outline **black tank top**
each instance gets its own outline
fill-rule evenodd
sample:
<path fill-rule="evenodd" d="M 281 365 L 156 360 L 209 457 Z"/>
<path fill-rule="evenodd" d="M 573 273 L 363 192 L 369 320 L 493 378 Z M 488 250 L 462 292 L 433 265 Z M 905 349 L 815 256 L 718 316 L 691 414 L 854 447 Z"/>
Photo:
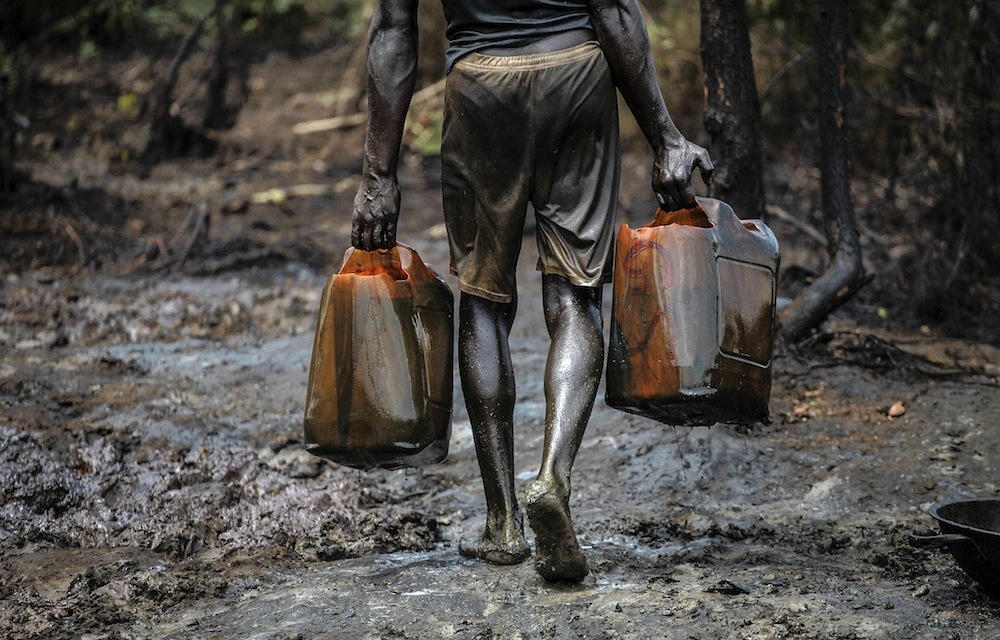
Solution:
<path fill-rule="evenodd" d="M 442 0 L 447 24 L 446 34 L 449 40 L 449 48 L 446 54 L 446 67 L 448 72 L 461 57 L 471 52 L 494 47 L 514 47 L 527 45 L 549 36 L 576 29 L 591 27 L 587 0 Z"/>

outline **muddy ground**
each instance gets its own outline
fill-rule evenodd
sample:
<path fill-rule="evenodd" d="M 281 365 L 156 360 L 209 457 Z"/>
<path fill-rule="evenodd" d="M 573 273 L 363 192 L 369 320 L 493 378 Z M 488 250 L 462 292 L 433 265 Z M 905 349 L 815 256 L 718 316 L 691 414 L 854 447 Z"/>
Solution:
<path fill-rule="evenodd" d="M 361 473 L 312 458 L 301 446 L 301 421 L 314 318 L 323 282 L 348 244 L 350 203 L 360 162 L 358 131 L 295 137 L 291 125 L 328 115 L 328 71 L 339 53 L 322 50 L 294 57 L 274 55 L 252 67 L 250 99 L 217 156 L 165 162 L 141 178 L 120 151 L 139 136 L 139 122 L 116 111 L 113 98 L 126 84 L 154 77 L 140 57 L 102 58 L 103 73 L 85 75 L 70 58 L 47 60 L 34 89 L 43 97 L 31 113 L 34 130 L 21 164 L 33 179 L 3 206 L 3 278 L 0 287 L 0 636 L 14 638 L 672 638 L 1000 639 L 1000 601 L 990 598 L 943 553 L 918 550 L 907 543 L 910 530 L 932 528 L 927 506 L 943 499 L 1000 495 L 1000 350 L 988 344 L 950 339 L 928 325 L 917 331 L 895 326 L 885 310 L 905 307 L 905 301 L 861 298 L 839 312 L 815 339 L 776 357 L 771 423 L 754 427 L 673 428 L 613 410 L 599 401 L 575 468 L 572 508 L 592 573 L 580 586 L 548 586 L 526 565 L 499 568 L 460 558 L 457 540 L 480 530 L 485 513 L 469 425 L 457 383 L 450 454 L 446 462 L 420 470 Z M 511 344 L 518 378 L 517 478 L 522 490 L 538 467 L 544 410 L 541 380 L 547 346 L 531 234 L 526 236 L 520 271 L 521 305 Z M 406 155 L 401 237 L 443 273 L 447 264 L 435 160 Z M 822 250 L 801 226 L 773 220 L 783 251 L 783 292 L 821 265 Z M 771 168 L 769 184 L 777 204 L 815 216 L 815 170 L 792 163 Z M 621 216 L 638 223 L 653 206 L 642 147 L 626 155 Z M 888 257 L 894 241 L 861 206 L 869 256 Z M 864 183 L 859 199 L 879 189 Z"/>

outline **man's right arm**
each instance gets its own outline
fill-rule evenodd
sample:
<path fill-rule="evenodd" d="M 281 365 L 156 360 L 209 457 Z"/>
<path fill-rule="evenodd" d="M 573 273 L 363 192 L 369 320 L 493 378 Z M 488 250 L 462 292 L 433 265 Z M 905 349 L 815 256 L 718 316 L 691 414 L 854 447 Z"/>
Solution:
<path fill-rule="evenodd" d="M 396 225 L 399 213 L 400 197 L 397 174 L 397 167 L 405 119 L 416 81 L 417 43 L 417 0 L 378 0 L 370 27 L 368 43 L 368 120 L 361 183 L 354 201 L 352 228 L 352 243 L 356 248 L 367 250 L 392 247 L 396 241 Z"/>
<path fill-rule="evenodd" d="M 618 88 L 653 150 L 654 160 L 653 165 L 652 186 L 660 206 L 666 210 L 695 207 L 694 193 L 690 183 L 690 176 L 696 166 L 700 167 L 703 179 L 708 183 L 714 168 L 706 150 L 690 142 L 679 132 L 669 115 L 658 82 L 652 59 L 646 26 L 637 0 L 590 0 L 591 21 Z"/>

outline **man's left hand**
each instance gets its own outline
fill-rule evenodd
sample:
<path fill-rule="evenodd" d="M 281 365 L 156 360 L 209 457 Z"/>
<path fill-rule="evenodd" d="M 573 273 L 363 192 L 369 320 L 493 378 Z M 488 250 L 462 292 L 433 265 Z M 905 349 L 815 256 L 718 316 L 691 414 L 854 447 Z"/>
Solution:
<path fill-rule="evenodd" d="M 696 167 L 700 169 L 702 178 L 706 185 L 711 183 L 714 167 L 707 150 L 681 137 L 679 142 L 665 146 L 662 150 L 654 154 L 652 177 L 652 187 L 660 207 L 664 212 L 696 207 L 695 195 L 691 182 L 691 175 Z"/>

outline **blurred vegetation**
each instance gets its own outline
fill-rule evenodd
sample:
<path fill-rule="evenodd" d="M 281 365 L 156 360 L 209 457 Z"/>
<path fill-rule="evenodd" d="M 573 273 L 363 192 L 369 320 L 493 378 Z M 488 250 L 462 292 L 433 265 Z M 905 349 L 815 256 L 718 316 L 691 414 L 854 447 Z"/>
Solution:
<path fill-rule="evenodd" d="M 852 37 L 847 72 L 852 171 L 863 195 L 857 203 L 878 275 L 865 294 L 889 325 L 934 325 L 953 335 L 1000 342 L 1000 334 L 979 319 L 1000 314 L 1000 117 L 1000 93 L 996 71 L 1000 62 L 1000 4 L 992 0 L 850 0 Z M 817 86 L 818 0 L 747 0 L 755 69 L 761 101 L 765 164 L 774 169 L 786 163 L 786 173 L 802 165 L 818 165 Z M 699 136 L 701 104 L 689 99 L 703 90 L 698 51 L 698 5 L 688 0 L 642 0 L 668 105 L 682 130 L 689 136 Z M 799 204 L 784 202 L 791 213 L 823 228 L 816 201 L 798 192 Z M 773 189 L 788 189 L 783 181 Z"/>
<path fill-rule="evenodd" d="M 172 40 L 188 31 L 197 19 L 212 7 L 213 0 L 92 0 L 86 3 L 75 0 L 50 0 L 44 3 L 33 0 L 5 0 L 0 6 L 0 41 L 9 53 L 26 44 L 34 51 L 47 48 L 65 49 L 69 46 L 77 46 L 82 57 L 92 55 L 101 47 L 112 47 L 138 41 Z M 344 33 L 354 33 L 363 28 L 361 7 L 364 0 L 234 0 L 228 4 L 234 9 L 237 27 L 245 33 L 273 30 L 277 26 L 296 22 L 317 24 Z"/>
<path fill-rule="evenodd" d="M 1000 60 L 1000 5 L 990 0 L 851 0 L 853 40 L 847 74 L 849 91 L 848 122 L 852 132 L 853 175 L 869 187 L 864 223 L 880 238 L 897 238 L 896 246 L 879 246 L 881 271 L 869 294 L 897 300 L 889 315 L 904 321 L 936 325 L 955 335 L 1000 341 L 996 329 L 984 328 L 979 318 L 1000 313 L 1000 186 L 995 179 L 1000 173 L 1000 100 L 995 69 Z M 749 0 L 756 61 L 762 95 L 765 150 L 772 160 L 779 155 L 802 154 L 815 158 L 815 56 L 816 1 L 793 0 Z"/>
<path fill-rule="evenodd" d="M 884 268 L 870 291 L 892 292 L 909 301 L 914 320 L 962 326 L 958 307 L 980 314 L 998 314 L 1000 263 L 1000 154 L 1000 104 L 995 71 L 1000 61 L 1000 4 L 994 0 L 851 0 L 853 39 L 847 74 L 854 177 L 868 187 L 866 202 L 859 203 L 862 220 L 879 238 L 893 238 L 906 246 L 879 247 Z M 82 63 L 105 50 L 137 48 L 168 58 L 214 0 L 6 0 L 0 4 L 0 73 L 6 77 L 10 99 L 0 106 L 0 116 L 17 109 L 19 79 L 31 56 L 50 50 L 75 53 Z M 816 87 L 817 0 L 748 0 L 755 70 L 761 99 L 765 164 L 817 165 Z M 246 46 L 233 45 L 231 56 L 261 55 L 307 34 L 324 34 L 326 43 L 356 42 L 361 48 L 373 0 L 231 0 L 229 28 Z M 701 123 L 703 86 L 698 36 L 699 12 L 696 0 L 642 0 L 668 106 L 685 135 L 704 142 Z M 438 14 L 421 16 L 421 87 L 439 81 L 445 29 L 435 0 L 420 3 Z M 439 112 L 430 103 L 413 115 L 407 141 L 421 156 L 437 154 L 440 142 Z M 796 215 L 818 215 L 806 201 Z M 201 38 L 207 41 L 214 37 L 211 24 Z M 625 137 L 632 134 L 626 117 Z"/>
<path fill-rule="evenodd" d="M 85 64 L 100 53 L 142 52 L 162 66 L 182 49 L 177 66 L 184 63 L 193 48 L 180 44 L 193 35 L 195 48 L 212 57 L 212 67 L 194 75 L 208 81 L 198 92 L 186 91 L 190 108 L 179 109 L 169 102 L 162 107 L 171 111 L 167 135 L 156 135 L 146 151 L 157 145 L 170 148 L 141 155 L 159 159 L 186 154 L 200 155 L 215 148 L 202 133 L 202 128 L 225 128 L 233 123 L 245 95 L 249 64 L 278 49 L 294 55 L 305 39 L 328 43 L 358 36 L 365 28 L 364 0 L 169 0 L 93 0 L 87 1 L 53 0 L 44 4 L 33 0 L 6 0 L 0 4 L 0 81 L 6 82 L 8 99 L 0 99 L 0 156 L 0 190 L 17 182 L 9 179 L 14 153 L 8 151 L 7 139 L 15 137 L 9 122 L 25 92 L 22 87 L 38 74 L 30 65 L 30 58 L 48 53 L 74 54 L 79 64 Z M 158 90 L 165 89 L 168 102 L 176 80 L 176 68 L 161 82 L 170 86 L 152 87 L 141 95 L 123 87 L 117 105 L 121 113 L 153 119 L 155 129 L 164 129 L 163 118 L 149 112 L 162 100 Z M 227 84 L 240 85 L 229 93 L 243 93 L 242 98 L 227 97 Z M 124 148 L 119 160 L 128 162 L 136 153 Z M 199 116 L 188 113 L 196 107 L 208 110 Z"/>

